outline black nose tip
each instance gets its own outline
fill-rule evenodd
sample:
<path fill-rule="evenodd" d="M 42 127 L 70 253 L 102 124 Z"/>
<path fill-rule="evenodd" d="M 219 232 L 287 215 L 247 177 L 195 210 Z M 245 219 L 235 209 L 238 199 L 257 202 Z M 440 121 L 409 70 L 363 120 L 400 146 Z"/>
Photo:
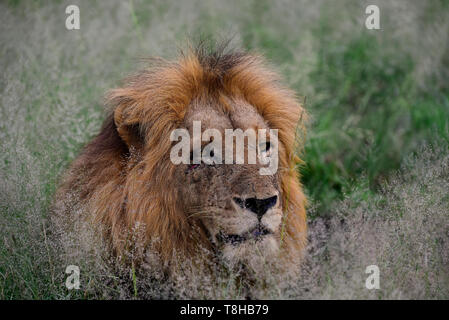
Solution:
<path fill-rule="evenodd" d="M 277 203 L 277 196 L 271 196 L 273 197 L 265 198 L 266 199 L 250 198 L 244 200 L 240 198 L 234 198 L 234 200 L 240 207 L 245 208 L 246 208 L 257 214 L 258 218 L 261 219 L 264 214 L 272 207 Z"/>

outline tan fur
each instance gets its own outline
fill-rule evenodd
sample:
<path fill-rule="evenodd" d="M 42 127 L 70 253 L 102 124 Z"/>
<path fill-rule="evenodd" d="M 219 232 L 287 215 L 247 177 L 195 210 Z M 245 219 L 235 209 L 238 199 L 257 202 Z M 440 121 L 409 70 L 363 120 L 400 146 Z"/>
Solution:
<path fill-rule="evenodd" d="M 124 250 L 130 250 L 132 233 L 137 222 L 144 226 L 144 243 L 158 238 L 157 249 L 164 259 L 165 264 L 170 264 L 175 250 L 188 256 L 195 255 L 199 246 L 209 249 L 213 246 L 204 221 L 197 217 L 190 217 L 184 204 L 187 196 L 179 193 L 187 186 L 177 186 L 182 182 L 178 176 L 181 169 L 171 163 L 169 155 L 172 144 L 169 138 L 172 129 L 186 127 L 186 119 L 199 114 L 210 115 L 216 113 L 231 119 L 233 114 L 241 113 L 236 119 L 251 113 L 244 110 L 255 110 L 255 114 L 246 120 L 279 130 L 279 165 L 278 176 L 271 179 L 279 179 L 283 221 L 281 233 L 276 239 L 282 242 L 282 255 L 301 253 L 306 243 L 306 223 L 305 200 L 296 167 L 300 160 L 295 153 L 297 127 L 301 127 L 306 116 L 294 93 L 280 86 L 275 74 L 265 67 L 261 58 L 253 55 L 236 53 L 226 54 L 205 54 L 199 51 L 192 51 L 175 62 L 160 61 L 150 68 L 128 79 L 124 87 L 109 92 L 108 99 L 111 112 L 106 120 L 100 134 L 89 143 L 79 157 L 74 161 L 57 193 L 57 202 L 63 202 L 69 194 L 76 195 L 76 203 L 88 212 L 86 216 L 79 216 L 106 230 L 105 237 L 117 255 L 122 255 Z M 65 210 L 57 209 L 55 215 L 74 215 L 72 208 L 65 206 Z M 251 179 L 256 185 L 261 178 L 255 177 Z M 263 193 L 265 189 L 257 188 Z"/>

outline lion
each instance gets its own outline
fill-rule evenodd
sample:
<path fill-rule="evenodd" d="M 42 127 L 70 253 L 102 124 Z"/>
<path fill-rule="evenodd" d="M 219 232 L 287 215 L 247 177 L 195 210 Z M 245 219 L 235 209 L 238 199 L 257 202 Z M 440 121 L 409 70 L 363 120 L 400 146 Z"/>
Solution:
<path fill-rule="evenodd" d="M 128 78 L 122 87 L 111 90 L 107 96 L 108 113 L 99 134 L 89 142 L 70 166 L 57 191 L 53 219 L 59 222 L 61 230 L 68 230 L 67 220 L 81 220 L 101 231 L 102 237 L 108 244 L 112 255 L 122 257 L 135 246 L 137 237 L 143 252 L 150 243 L 160 256 L 161 268 L 177 268 L 176 257 L 197 257 L 201 251 L 201 259 L 234 265 L 245 265 L 255 272 L 263 265 L 256 256 L 268 260 L 284 261 L 286 266 L 302 255 L 306 242 L 306 202 L 297 167 L 302 161 L 297 154 L 298 130 L 303 131 L 306 113 L 293 92 L 282 86 L 276 73 L 270 70 L 260 55 L 244 52 L 222 50 L 211 52 L 199 47 L 182 54 L 176 61 L 155 60 L 150 67 Z M 208 165 L 175 164 L 168 158 L 174 143 L 169 136 L 174 129 L 183 128 L 192 131 L 193 121 L 201 121 L 201 131 L 214 127 L 220 131 L 239 128 L 243 130 L 250 128 L 278 129 L 279 170 L 271 175 L 259 175 L 260 163 Z"/>

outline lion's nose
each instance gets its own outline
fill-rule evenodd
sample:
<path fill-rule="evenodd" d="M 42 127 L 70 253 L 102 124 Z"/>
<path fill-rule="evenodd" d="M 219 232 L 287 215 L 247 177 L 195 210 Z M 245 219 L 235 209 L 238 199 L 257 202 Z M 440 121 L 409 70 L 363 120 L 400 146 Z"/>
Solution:
<path fill-rule="evenodd" d="M 244 200 L 240 198 L 234 198 L 234 200 L 240 207 L 249 209 L 257 215 L 259 219 L 260 220 L 267 211 L 277 203 L 277 196 L 274 196 L 262 199 L 254 198 L 248 198 Z"/>

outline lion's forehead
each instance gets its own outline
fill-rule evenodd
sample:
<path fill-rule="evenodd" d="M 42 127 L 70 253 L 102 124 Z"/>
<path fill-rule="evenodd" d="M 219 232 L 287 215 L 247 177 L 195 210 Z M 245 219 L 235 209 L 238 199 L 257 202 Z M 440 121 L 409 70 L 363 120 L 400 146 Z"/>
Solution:
<path fill-rule="evenodd" d="M 261 129 L 268 129 L 268 126 L 262 116 L 258 113 L 254 107 L 242 100 L 237 100 L 228 104 L 228 109 L 224 109 L 218 102 L 209 102 L 205 103 L 197 102 L 188 107 L 184 120 L 184 124 L 187 129 L 192 135 L 194 121 L 199 121 L 201 124 L 201 130 L 216 129 L 223 133 L 225 132 L 225 129 L 243 129 L 241 130 L 252 129 L 256 130 Z"/>

